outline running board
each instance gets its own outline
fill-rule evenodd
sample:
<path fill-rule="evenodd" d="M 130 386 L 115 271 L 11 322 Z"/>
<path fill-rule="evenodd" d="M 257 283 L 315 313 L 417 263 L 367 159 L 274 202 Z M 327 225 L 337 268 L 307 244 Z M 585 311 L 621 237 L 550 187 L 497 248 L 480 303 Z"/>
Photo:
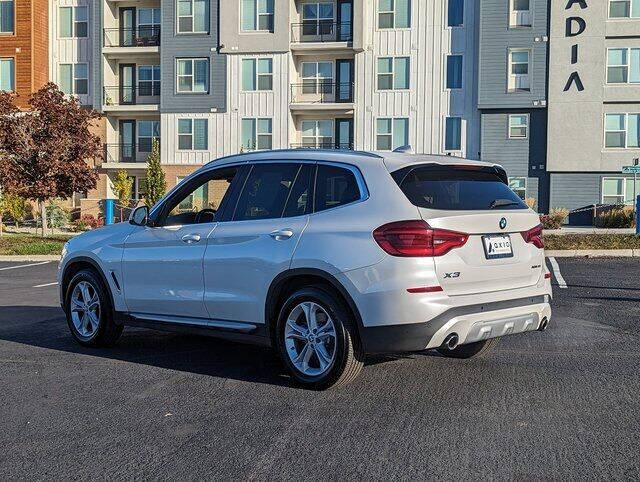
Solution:
<path fill-rule="evenodd" d="M 162 315 L 156 315 L 140 313 L 131 313 L 129 316 L 137 321 L 147 321 L 179 325 L 186 325 L 223 330 L 242 333 L 251 333 L 257 329 L 257 325 L 242 322 L 238 322 L 197 318 Z"/>

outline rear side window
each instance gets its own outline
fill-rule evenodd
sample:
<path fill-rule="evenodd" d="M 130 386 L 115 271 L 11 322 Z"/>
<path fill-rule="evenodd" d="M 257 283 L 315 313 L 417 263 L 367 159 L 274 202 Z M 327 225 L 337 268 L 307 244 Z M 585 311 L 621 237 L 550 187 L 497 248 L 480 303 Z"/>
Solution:
<path fill-rule="evenodd" d="M 319 164 L 317 170 L 315 200 L 315 212 L 321 211 L 350 203 L 361 199 L 361 194 L 355 176 L 349 169 L 333 166 Z"/>
<path fill-rule="evenodd" d="M 297 175 L 282 217 L 292 217 L 307 214 L 311 209 L 313 183 L 316 166 L 311 164 L 303 164 Z"/>
<path fill-rule="evenodd" d="M 253 166 L 238 201 L 233 219 L 235 221 L 280 218 L 282 214 L 294 181 L 300 165 L 292 163 L 284 163 L 282 164 L 257 164 Z"/>
<path fill-rule="evenodd" d="M 392 173 L 393 177 L 412 204 L 424 208 L 443 210 L 477 210 L 500 209 L 528 209 L 522 201 L 504 182 L 498 173 L 493 168 L 470 168 L 466 166 L 453 166 L 425 165 L 423 166 L 411 166 Z"/>

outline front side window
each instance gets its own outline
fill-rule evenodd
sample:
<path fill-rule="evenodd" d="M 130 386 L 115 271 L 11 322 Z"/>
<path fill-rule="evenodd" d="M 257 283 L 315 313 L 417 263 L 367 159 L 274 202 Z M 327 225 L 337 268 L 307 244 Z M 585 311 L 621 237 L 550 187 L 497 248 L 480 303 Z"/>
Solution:
<path fill-rule="evenodd" d="M 377 67 L 378 65 L 377 82 L 378 90 L 394 90 L 409 89 L 409 57 L 383 57 L 378 58 Z"/>
<path fill-rule="evenodd" d="M 274 164 L 257 164 L 253 166 L 238 201 L 233 218 L 234 221 L 269 219 L 282 217 L 292 186 L 301 166 L 294 163 Z"/>
<path fill-rule="evenodd" d="M 509 187 L 513 192 L 517 194 L 520 199 L 524 200 L 526 197 L 526 178 L 521 177 L 508 178 Z"/>
<path fill-rule="evenodd" d="M 329 61 L 330 62 L 302 62 L 302 68 L 303 94 L 332 93 L 333 63 Z"/>
<path fill-rule="evenodd" d="M 208 119 L 178 119 L 178 150 L 208 150 Z"/>
<path fill-rule="evenodd" d="M 448 8 L 447 25 L 450 27 L 457 27 L 463 25 L 464 9 L 464 0 L 448 0 Z"/>
<path fill-rule="evenodd" d="M 624 113 L 605 114 L 605 148 L 630 148 L 637 149 L 640 145 L 640 114 L 634 113 L 628 114 Z"/>
<path fill-rule="evenodd" d="M 159 141 L 160 139 L 160 121 L 142 120 L 137 122 L 138 138 L 138 151 L 144 153 L 152 152 L 151 151 L 154 140 Z"/>
<path fill-rule="evenodd" d="M 15 91 L 15 62 L 13 58 L 0 58 L 0 91 L 5 91 L 10 92 Z"/>
<path fill-rule="evenodd" d="M 640 18 L 640 0 L 609 0 L 609 18 Z"/>
<path fill-rule="evenodd" d="M 88 94 L 88 65 L 83 63 L 81 64 L 59 64 L 59 77 L 58 84 L 61 91 L 66 94 L 84 95 Z"/>
<path fill-rule="evenodd" d="M 411 25 L 411 0 L 378 0 L 378 29 L 409 28 Z"/>
<path fill-rule="evenodd" d="M 313 187 L 316 170 L 316 166 L 312 164 L 303 164 L 300 169 L 297 175 L 290 193 L 283 215 L 283 217 L 291 217 L 303 215 L 309 213 L 311 209 L 311 205 L 313 197 Z"/>
<path fill-rule="evenodd" d="M 446 89 L 458 89 L 462 88 L 463 66 L 463 55 L 447 55 L 447 63 L 446 70 L 447 74 L 446 81 Z"/>
<path fill-rule="evenodd" d="M 361 199 L 361 193 L 356 179 L 354 173 L 350 170 L 342 167 L 319 164 L 317 169 L 315 193 L 315 200 L 314 211 L 317 212 L 347 204 L 357 201 Z"/>
<path fill-rule="evenodd" d="M 180 93 L 207 93 L 209 89 L 209 59 L 177 59 L 177 91 Z"/>
<path fill-rule="evenodd" d="M 301 135 L 302 147 L 309 148 L 320 148 L 329 149 L 333 147 L 333 139 L 334 125 L 332 120 L 306 120 L 301 122 Z"/>
<path fill-rule="evenodd" d="M 138 87 L 140 96 L 160 96 L 160 65 L 142 65 L 138 67 Z"/>
<path fill-rule="evenodd" d="M 526 92 L 530 91 L 529 65 L 530 51 L 518 49 L 519 50 L 509 50 L 508 59 L 509 63 L 508 70 L 508 92 Z"/>
<path fill-rule="evenodd" d="M 461 150 L 461 141 L 462 125 L 462 121 L 460 117 L 447 117 L 445 121 L 445 151 L 457 151 Z"/>
<path fill-rule="evenodd" d="M 272 149 L 272 119 L 268 118 L 260 118 L 256 119 L 252 118 L 242 119 L 241 132 L 241 148 L 243 151 L 264 150 L 268 150 Z"/>
<path fill-rule="evenodd" d="M 76 7 L 59 7 L 59 14 L 58 18 L 59 24 L 59 38 L 73 38 L 71 37 L 83 38 L 88 36 L 88 8 L 85 6 L 80 6 Z"/>
<path fill-rule="evenodd" d="M 527 114 L 513 114 L 508 116 L 509 124 L 509 130 L 508 137 L 512 139 L 526 139 L 528 136 L 528 122 L 529 118 Z"/>
<path fill-rule="evenodd" d="M 273 61 L 269 58 L 263 58 L 259 59 L 242 59 L 242 91 L 253 91 L 260 90 L 269 91 L 273 89 Z"/>
<path fill-rule="evenodd" d="M 0 0 L 0 33 L 14 33 L 14 0 Z"/>
<path fill-rule="evenodd" d="M 242 30 L 247 31 L 260 31 L 273 32 L 274 16 L 274 0 L 241 0 L 242 16 Z"/>
<path fill-rule="evenodd" d="M 178 0 L 178 16 L 177 29 L 178 33 L 208 33 L 210 21 L 209 6 L 209 0 Z"/>
<path fill-rule="evenodd" d="M 308 36 L 313 36 L 328 35 L 332 33 L 334 18 L 334 3 L 303 3 L 303 35 Z"/>
<path fill-rule="evenodd" d="M 409 144 L 409 120 L 406 118 L 381 118 L 377 120 L 376 127 L 377 130 L 376 141 L 377 150 L 393 150 L 399 147 L 405 146 Z"/>
<path fill-rule="evenodd" d="M 640 83 L 640 48 L 613 48 L 607 50 L 607 83 Z"/>
<path fill-rule="evenodd" d="M 532 27 L 531 1 L 533 0 L 509 0 L 510 4 L 510 27 Z"/>

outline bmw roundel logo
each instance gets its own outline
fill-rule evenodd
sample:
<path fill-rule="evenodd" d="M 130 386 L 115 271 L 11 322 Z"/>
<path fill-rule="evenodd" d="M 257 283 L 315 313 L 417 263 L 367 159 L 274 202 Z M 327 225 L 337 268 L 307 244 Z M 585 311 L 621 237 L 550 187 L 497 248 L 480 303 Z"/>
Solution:
<path fill-rule="evenodd" d="M 506 218 L 502 217 L 499 222 L 499 225 L 500 229 L 505 229 L 507 225 L 507 221 Z"/>

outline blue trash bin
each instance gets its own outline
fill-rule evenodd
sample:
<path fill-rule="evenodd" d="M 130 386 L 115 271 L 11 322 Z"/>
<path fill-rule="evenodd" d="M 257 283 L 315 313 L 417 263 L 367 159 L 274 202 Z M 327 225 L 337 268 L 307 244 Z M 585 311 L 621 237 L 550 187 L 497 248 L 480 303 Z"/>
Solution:
<path fill-rule="evenodd" d="M 105 199 L 104 203 L 105 207 L 105 223 L 106 225 L 110 225 L 114 223 L 114 216 L 115 200 L 113 199 Z"/>

